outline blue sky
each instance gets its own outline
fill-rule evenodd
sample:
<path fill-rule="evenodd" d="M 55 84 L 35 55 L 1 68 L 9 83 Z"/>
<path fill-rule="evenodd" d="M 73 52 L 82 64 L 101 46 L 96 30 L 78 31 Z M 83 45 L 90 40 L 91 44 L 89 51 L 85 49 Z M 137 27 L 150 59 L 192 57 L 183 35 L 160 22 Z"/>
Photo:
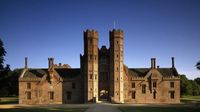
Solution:
<path fill-rule="evenodd" d="M 99 33 L 99 48 L 103 45 L 109 46 L 109 30 L 113 30 L 113 22 L 116 21 L 116 28 L 124 29 L 124 63 L 129 67 L 133 67 L 137 68 L 142 67 L 150 67 L 150 58 L 155 57 L 157 60 L 157 64 L 161 67 L 171 67 L 171 56 L 175 57 L 175 65 L 179 73 L 185 74 L 192 79 L 200 76 L 200 72 L 195 67 L 196 62 L 200 59 L 200 52 L 199 48 L 200 38 L 200 0 L 0 0 L 0 37 L 3 41 L 7 54 L 5 58 L 5 64 L 10 64 L 12 69 L 24 67 L 24 57 L 29 57 L 29 67 L 34 68 L 47 67 L 47 57 L 55 57 L 55 63 L 67 63 L 74 67 L 80 67 L 80 61 L 79 56 L 83 51 L 83 31 L 87 29 L 96 29 Z"/>

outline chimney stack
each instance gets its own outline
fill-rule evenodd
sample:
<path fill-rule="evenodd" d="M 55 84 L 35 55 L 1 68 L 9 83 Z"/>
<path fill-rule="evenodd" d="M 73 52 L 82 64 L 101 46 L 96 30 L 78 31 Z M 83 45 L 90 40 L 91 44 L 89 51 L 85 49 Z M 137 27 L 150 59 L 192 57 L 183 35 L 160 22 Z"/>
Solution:
<path fill-rule="evenodd" d="M 28 57 L 25 57 L 25 69 L 28 69 Z"/>
<path fill-rule="evenodd" d="M 156 67 L 156 58 L 151 58 L 151 68 L 155 69 Z"/>
<path fill-rule="evenodd" d="M 174 61 L 174 57 L 171 57 L 172 63 L 172 68 L 175 68 Z"/>
<path fill-rule="evenodd" d="M 54 65 L 54 58 L 48 58 L 49 68 L 49 69 L 53 67 Z"/>

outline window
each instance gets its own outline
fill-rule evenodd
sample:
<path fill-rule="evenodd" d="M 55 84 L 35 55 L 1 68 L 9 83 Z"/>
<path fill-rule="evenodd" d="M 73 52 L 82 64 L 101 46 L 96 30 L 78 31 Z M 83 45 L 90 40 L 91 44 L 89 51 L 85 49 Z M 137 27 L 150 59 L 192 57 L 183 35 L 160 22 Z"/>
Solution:
<path fill-rule="evenodd" d="M 74 83 L 72 83 L 72 89 L 76 89 L 76 84 Z"/>
<path fill-rule="evenodd" d="M 31 83 L 27 83 L 27 89 L 31 89 Z"/>
<path fill-rule="evenodd" d="M 118 54 L 116 56 L 118 59 Z"/>
<path fill-rule="evenodd" d="M 135 82 L 132 82 L 132 88 L 135 88 Z"/>
<path fill-rule="evenodd" d="M 156 91 L 154 91 L 153 94 L 153 99 L 156 99 Z"/>
<path fill-rule="evenodd" d="M 174 88 L 174 82 L 170 82 L 170 87 L 173 88 Z"/>
<path fill-rule="evenodd" d="M 97 79 L 97 75 L 95 75 L 95 81 Z"/>
<path fill-rule="evenodd" d="M 170 91 L 170 98 L 173 99 L 174 99 L 175 93 L 175 91 Z"/>
<path fill-rule="evenodd" d="M 26 98 L 29 100 L 31 100 L 31 92 L 26 92 Z"/>
<path fill-rule="evenodd" d="M 117 45 L 119 43 L 117 40 Z"/>
<path fill-rule="evenodd" d="M 92 44 L 92 39 L 88 40 L 90 41 L 90 44 Z"/>
<path fill-rule="evenodd" d="M 146 94 L 146 85 L 143 84 L 142 87 L 142 94 Z"/>
<path fill-rule="evenodd" d="M 50 100 L 53 100 L 54 98 L 54 92 L 52 90 L 50 93 L 49 91 L 49 96 Z"/>
<path fill-rule="evenodd" d="M 68 91 L 67 94 L 67 100 L 71 100 L 71 95 L 72 93 Z"/>
<path fill-rule="evenodd" d="M 96 54 L 94 57 L 95 61 L 96 59 Z"/>
<path fill-rule="evenodd" d="M 132 91 L 132 99 L 135 99 L 136 97 L 136 92 L 134 91 Z"/>
<path fill-rule="evenodd" d="M 92 74 L 90 74 L 90 79 L 92 79 Z"/>
<path fill-rule="evenodd" d="M 156 88 L 157 84 L 156 86 L 156 82 L 153 82 L 153 88 Z"/>
<path fill-rule="evenodd" d="M 92 60 L 92 55 L 90 55 L 90 60 Z"/>

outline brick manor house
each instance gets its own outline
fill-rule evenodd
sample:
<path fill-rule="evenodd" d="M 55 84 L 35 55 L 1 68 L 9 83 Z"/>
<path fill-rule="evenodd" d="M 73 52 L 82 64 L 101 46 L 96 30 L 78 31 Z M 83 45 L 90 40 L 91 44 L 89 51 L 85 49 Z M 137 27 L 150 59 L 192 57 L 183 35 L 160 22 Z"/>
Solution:
<path fill-rule="evenodd" d="M 84 39 L 84 54 L 80 54 L 80 68 L 72 68 L 67 64 L 54 64 L 54 58 L 48 58 L 48 68 L 28 68 L 28 60 L 29 59 L 25 58 L 25 67 L 23 68 L 19 78 L 19 104 L 59 104 L 82 103 L 87 103 L 91 102 L 96 103 L 103 101 L 114 103 L 180 103 L 180 78 L 178 73 L 174 65 L 174 59 L 172 56 L 172 66 L 167 68 L 161 68 L 158 66 L 156 66 L 156 58 L 151 58 L 151 63 L 149 68 L 128 68 L 124 63 L 124 40 L 123 31 L 119 29 L 114 29 L 109 32 L 109 36 L 110 48 L 106 48 L 106 46 L 102 46 L 101 48 L 98 48 L 98 32 L 94 30 L 88 30 L 84 31 L 83 35 Z"/>

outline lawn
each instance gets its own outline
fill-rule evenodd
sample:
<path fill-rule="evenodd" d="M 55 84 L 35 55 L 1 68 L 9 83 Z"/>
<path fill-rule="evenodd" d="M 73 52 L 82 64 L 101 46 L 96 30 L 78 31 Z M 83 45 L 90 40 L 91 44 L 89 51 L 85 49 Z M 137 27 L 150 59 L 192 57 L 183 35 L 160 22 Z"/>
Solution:
<path fill-rule="evenodd" d="M 182 96 L 181 98 L 181 102 L 184 103 L 199 103 L 200 105 L 200 96 Z"/>
<path fill-rule="evenodd" d="M 0 97 L 0 104 L 18 104 L 18 97 Z"/>
<path fill-rule="evenodd" d="M 176 105 L 168 106 L 153 106 L 155 107 L 151 106 L 122 106 L 118 108 L 123 112 L 200 112 L 200 96 L 182 96 L 181 99 L 181 103 L 183 104 L 177 104 L 177 107 Z"/>
<path fill-rule="evenodd" d="M 12 108 L 10 109 L 0 109 L 0 112 L 83 112 L 88 108 Z"/>
<path fill-rule="evenodd" d="M 199 108 L 195 107 L 156 107 L 140 106 L 133 106 L 135 107 L 131 106 L 133 107 L 119 107 L 119 109 L 123 112 L 200 112 L 200 106 Z"/>

